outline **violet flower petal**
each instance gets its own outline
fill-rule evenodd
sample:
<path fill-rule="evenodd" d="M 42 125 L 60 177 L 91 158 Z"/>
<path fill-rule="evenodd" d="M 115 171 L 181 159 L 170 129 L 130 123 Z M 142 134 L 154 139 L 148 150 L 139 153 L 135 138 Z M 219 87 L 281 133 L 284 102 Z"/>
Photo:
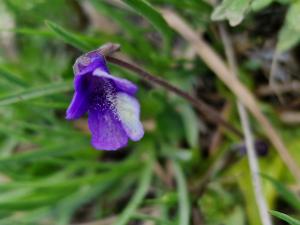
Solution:
<path fill-rule="evenodd" d="M 109 72 L 106 63 L 105 58 L 98 50 L 86 53 L 77 59 L 73 67 L 75 76 L 74 79 L 74 86 L 75 92 L 71 103 L 66 114 L 66 119 L 77 119 L 88 110 L 88 122 L 89 128 L 92 134 L 92 138 L 91 142 L 94 147 L 99 150 L 116 150 L 127 145 L 129 138 L 134 141 L 138 141 L 143 137 L 144 133 L 143 127 L 140 121 L 140 106 L 134 95 L 138 90 L 137 86 L 128 80 L 112 76 Z"/>
<path fill-rule="evenodd" d="M 67 110 L 66 115 L 66 119 L 70 120 L 77 119 L 84 115 L 87 111 L 89 106 L 87 99 L 87 96 L 84 94 L 83 93 L 79 94 L 79 92 L 75 92 L 73 96 L 72 100 Z"/>
<path fill-rule="evenodd" d="M 129 81 L 128 80 L 116 77 L 115 77 L 104 71 L 99 68 L 97 68 L 93 73 L 94 76 L 96 76 L 100 77 L 105 78 L 114 82 L 116 86 L 119 91 L 129 93 L 127 94 L 134 95 L 137 91 L 138 89 L 136 85 Z"/>
<path fill-rule="evenodd" d="M 98 150 L 116 150 L 123 147 L 127 145 L 128 139 L 127 135 L 122 126 L 120 122 L 111 111 L 108 110 L 103 112 L 94 109 L 90 109 L 89 111 L 88 124 L 92 134 L 92 138 L 91 142 L 94 148 Z"/>

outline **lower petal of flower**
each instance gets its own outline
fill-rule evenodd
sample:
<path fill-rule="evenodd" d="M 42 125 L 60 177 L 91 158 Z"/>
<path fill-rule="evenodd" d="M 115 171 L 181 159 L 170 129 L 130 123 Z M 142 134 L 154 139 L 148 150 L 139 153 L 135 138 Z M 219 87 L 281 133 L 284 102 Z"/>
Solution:
<path fill-rule="evenodd" d="M 144 130 L 141 122 L 140 121 L 140 106 L 137 100 L 133 97 L 125 93 L 121 92 L 118 92 L 116 96 L 116 101 L 115 105 L 116 109 L 117 112 L 116 112 L 121 122 L 124 129 L 131 140 L 136 141 L 140 140 L 143 136 L 144 134 Z"/>
<path fill-rule="evenodd" d="M 91 108 L 89 111 L 88 122 L 92 135 L 92 144 L 96 149 L 101 150 L 116 150 L 127 145 L 128 139 L 127 135 L 119 120 L 118 121 L 112 111 L 108 110 L 103 111 Z"/>

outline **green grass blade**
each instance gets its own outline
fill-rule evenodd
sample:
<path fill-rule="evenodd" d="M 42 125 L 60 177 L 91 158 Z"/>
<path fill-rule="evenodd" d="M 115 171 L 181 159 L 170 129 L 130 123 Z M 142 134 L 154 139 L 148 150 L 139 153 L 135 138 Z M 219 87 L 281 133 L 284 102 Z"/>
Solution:
<path fill-rule="evenodd" d="M 77 35 L 66 30 L 62 27 L 55 23 L 50 21 L 45 21 L 46 25 L 61 39 L 65 42 L 82 51 L 87 51 L 93 49 L 93 46 L 90 44 L 84 41 Z"/>
<path fill-rule="evenodd" d="M 181 225 L 189 225 L 190 209 L 188 193 L 187 186 L 182 169 L 181 168 L 177 162 L 173 161 L 173 167 L 175 172 L 175 176 L 178 188 L 178 192 L 179 208 L 179 220 L 178 224 Z"/>
<path fill-rule="evenodd" d="M 171 39 L 172 33 L 171 29 L 168 25 L 160 13 L 150 5 L 147 1 L 143 0 L 125 0 L 123 1 L 141 15 L 145 17 L 163 36 L 167 44 Z"/>
<path fill-rule="evenodd" d="M 283 199 L 295 208 L 299 210 L 300 210 L 300 200 L 296 195 L 286 188 L 283 184 L 269 176 L 262 174 L 262 177 L 266 179 L 271 182 L 274 187 L 276 190 L 280 195 Z"/>
<path fill-rule="evenodd" d="M 72 82 L 70 81 L 64 81 L 66 82 L 62 82 L 44 85 L 38 87 L 30 88 L 26 90 L 16 93 L 15 93 L 0 97 L 0 106 L 3 106 L 8 105 L 33 99 L 44 96 L 46 96 L 57 93 L 64 92 L 68 91 L 72 89 Z"/>
<path fill-rule="evenodd" d="M 276 211 L 271 210 L 271 214 L 276 217 L 286 222 L 291 225 L 300 225 L 300 221 L 295 219 L 294 218 L 287 215 L 283 213 Z"/>
<path fill-rule="evenodd" d="M 115 225 L 123 225 L 127 224 L 130 219 L 133 215 L 146 194 L 151 182 L 152 174 L 152 170 L 153 164 L 152 160 L 151 160 L 146 167 L 140 177 L 141 177 L 137 190 L 132 198 L 117 220 L 114 224 Z"/>
<path fill-rule="evenodd" d="M 41 148 L 36 149 L 15 154 L 7 158 L 0 159 L 0 168 L 7 165 L 7 164 L 28 162 L 36 160 L 41 159 L 52 157 L 55 157 L 68 154 L 70 152 L 76 151 L 82 147 L 83 148 L 84 147 L 84 143 L 82 144 L 81 142 L 77 141 L 71 144 L 69 143 L 63 144 L 52 144 L 48 146 Z"/>
<path fill-rule="evenodd" d="M 2 66 L 0 66 L 0 77 L 2 77 L 11 83 L 21 87 L 28 87 L 28 84 L 23 80 Z"/>

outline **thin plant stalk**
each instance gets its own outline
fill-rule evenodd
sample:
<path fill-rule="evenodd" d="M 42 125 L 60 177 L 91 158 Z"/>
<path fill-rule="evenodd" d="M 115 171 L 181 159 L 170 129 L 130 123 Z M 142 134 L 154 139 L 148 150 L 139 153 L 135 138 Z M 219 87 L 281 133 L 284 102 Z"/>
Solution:
<path fill-rule="evenodd" d="M 239 115 L 244 133 L 246 149 L 251 176 L 251 179 L 254 191 L 256 201 L 259 211 L 261 221 L 263 225 L 272 225 L 272 221 L 270 216 L 268 212 L 268 209 L 262 189 L 262 186 L 259 174 L 259 166 L 257 157 L 255 149 L 254 140 L 252 132 L 250 126 L 248 114 L 245 108 L 241 102 L 237 100 L 237 106 Z M 233 49 L 232 43 L 228 33 L 223 25 L 219 26 L 223 43 L 224 43 L 226 55 L 232 72 L 234 76 L 237 76 L 238 72 L 236 60 Z"/>
<path fill-rule="evenodd" d="M 243 136 L 241 132 L 221 117 L 219 113 L 214 109 L 209 106 L 205 103 L 186 92 L 182 90 L 171 84 L 165 80 L 157 76 L 155 76 L 136 66 L 132 64 L 108 55 L 107 54 L 106 59 L 109 62 L 117 65 L 134 72 L 138 75 L 144 79 L 160 86 L 169 91 L 174 93 L 179 96 L 180 96 L 185 99 L 189 102 L 196 107 L 197 110 L 213 122 L 217 124 L 223 125 L 225 128 L 229 130 L 235 134 L 240 138 L 244 137 Z"/>
<path fill-rule="evenodd" d="M 142 78 L 148 81 L 158 85 L 175 94 L 182 97 L 195 106 L 200 113 L 201 113 L 213 122 L 217 124 L 221 124 L 226 128 L 231 131 L 239 137 L 242 138 L 243 136 L 241 132 L 221 117 L 217 111 L 202 101 L 192 96 L 186 92 L 182 90 L 171 84 L 165 80 L 157 76 L 152 75 L 141 68 L 130 63 L 114 57 L 110 56 L 114 53 L 120 50 L 120 45 L 113 43 L 107 43 L 103 45 L 97 50 L 102 53 L 101 54 L 105 55 L 107 61 L 113 64 L 117 65 L 126 69 L 132 71 L 138 75 Z"/>

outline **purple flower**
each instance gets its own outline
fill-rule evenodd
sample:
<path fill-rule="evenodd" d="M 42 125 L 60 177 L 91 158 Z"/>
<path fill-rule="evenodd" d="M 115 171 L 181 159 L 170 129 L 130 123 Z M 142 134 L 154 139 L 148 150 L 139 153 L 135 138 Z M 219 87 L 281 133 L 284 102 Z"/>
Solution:
<path fill-rule="evenodd" d="M 144 133 L 143 127 L 140 121 L 140 105 L 134 96 L 137 91 L 137 86 L 128 80 L 115 77 L 110 74 L 104 57 L 99 50 L 96 50 L 85 54 L 78 58 L 73 66 L 74 74 L 74 86 L 75 92 L 72 101 L 69 106 L 66 113 L 66 119 L 77 119 L 88 112 L 88 122 L 89 128 L 92 134 L 92 138 L 91 142 L 94 147 L 99 150 L 116 150 L 127 145 L 129 138 L 134 141 L 138 141 L 143 137 Z"/>

